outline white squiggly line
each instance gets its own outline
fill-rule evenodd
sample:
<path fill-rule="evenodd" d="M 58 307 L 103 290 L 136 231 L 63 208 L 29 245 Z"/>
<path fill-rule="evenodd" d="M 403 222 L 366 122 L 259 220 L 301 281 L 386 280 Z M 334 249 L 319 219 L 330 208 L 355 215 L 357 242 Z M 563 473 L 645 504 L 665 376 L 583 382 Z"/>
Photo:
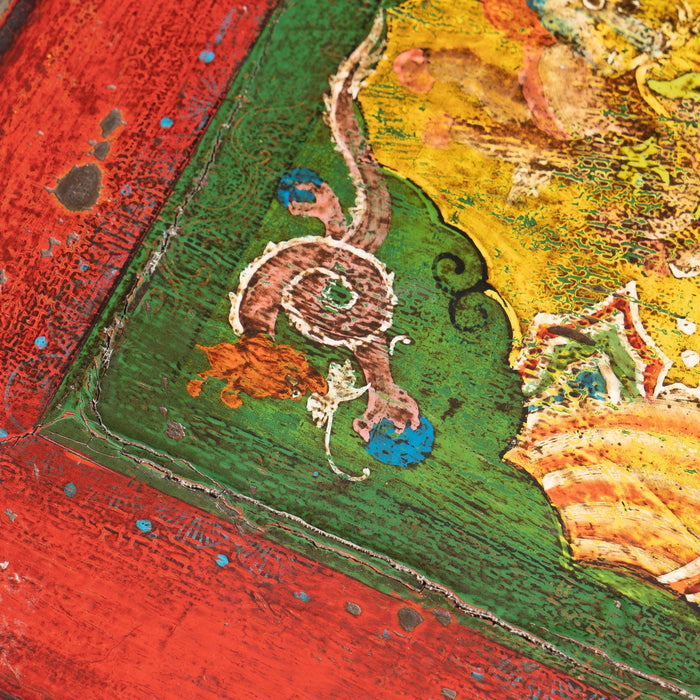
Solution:
<path fill-rule="evenodd" d="M 348 481 L 355 482 L 365 481 L 371 475 L 371 470 L 365 466 L 362 471 L 362 476 L 353 476 L 349 475 L 338 468 L 333 459 L 330 447 L 330 441 L 332 429 L 333 419 L 335 412 L 333 410 L 328 417 L 325 435 L 325 449 L 329 465 L 332 471 L 338 476 Z M 369 384 L 363 388 L 362 393 L 368 389 L 369 389 Z"/>
<path fill-rule="evenodd" d="M 390 343 L 389 350 L 389 355 L 393 357 L 394 353 L 396 344 L 400 342 L 405 345 L 409 345 L 413 344 L 413 340 L 409 336 L 403 335 L 398 335 L 392 339 Z"/>

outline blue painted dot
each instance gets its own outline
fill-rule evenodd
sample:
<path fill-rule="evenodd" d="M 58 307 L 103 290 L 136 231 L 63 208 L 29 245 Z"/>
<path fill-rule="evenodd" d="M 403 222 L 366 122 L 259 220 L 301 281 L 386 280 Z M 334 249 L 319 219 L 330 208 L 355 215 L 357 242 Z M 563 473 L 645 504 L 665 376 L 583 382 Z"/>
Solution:
<path fill-rule="evenodd" d="M 371 430 L 369 441 L 365 444 L 365 448 L 370 455 L 382 463 L 405 468 L 416 464 L 424 460 L 432 451 L 434 440 L 434 431 L 433 427 L 426 417 L 421 415 L 419 428 L 415 430 L 408 425 L 400 434 L 396 432 L 394 423 L 385 418 Z"/>
<path fill-rule="evenodd" d="M 81 262 L 79 266 L 79 269 L 84 272 L 88 270 L 89 269 L 89 265 L 87 263 Z"/>
<path fill-rule="evenodd" d="M 573 389 L 577 389 L 587 393 L 589 397 L 600 400 L 605 400 L 607 393 L 607 384 L 602 374 L 597 370 L 593 371 L 587 370 L 579 373 L 575 378 Z"/>
<path fill-rule="evenodd" d="M 222 568 L 226 566 L 229 562 L 229 560 L 227 556 L 223 554 L 219 554 L 216 558 L 215 560 L 218 566 L 222 567 Z"/>
<path fill-rule="evenodd" d="M 8 432 L 6 430 L 2 429 L 0 429 L 0 439 L 3 439 L 8 436 Z"/>
<path fill-rule="evenodd" d="M 207 64 L 211 63 L 215 57 L 215 53 L 210 50 L 203 50 L 199 56 L 199 60 Z"/>
<path fill-rule="evenodd" d="M 303 591 L 297 591 L 299 592 L 294 592 L 294 597 L 300 599 L 302 602 L 307 603 L 311 601 L 311 597 Z"/>
<path fill-rule="evenodd" d="M 121 189 L 121 193 L 123 196 L 127 196 L 131 195 L 133 191 L 131 185 L 129 184 L 125 184 Z"/>
<path fill-rule="evenodd" d="M 174 124 L 173 120 L 169 117 L 163 117 L 160 122 L 161 127 L 166 128 L 170 128 Z"/>
<path fill-rule="evenodd" d="M 67 497 L 71 497 L 75 496 L 77 492 L 77 488 L 75 484 L 71 482 L 70 482 L 65 485 L 64 489 L 64 493 Z"/>
<path fill-rule="evenodd" d="M 137 527 L 141 532 L 147 533 L 152 530 L 152 525 L 151 521 L 145 519 L 141 519 L 136 522 Z"/>
<path fill-rule="evenodd" d="M 48 343 L 47 337 L 43 335 L 38 337 L 37 337 L 34 342 L 36 347 L 40 349 L 43 349 L 47 347 Z"/>
<path fill-rule="evenodd" d="M 314 471 L 313 474 L 314 477 L 318 477 L 320 475 L 319 471 Z"/>
<path fill-rule="evenodd" d="M 480 682 L 484 682 L 485 678 L 484 674 L 479 672 L 473 671 L 471 674 L 474 679 Z"/>

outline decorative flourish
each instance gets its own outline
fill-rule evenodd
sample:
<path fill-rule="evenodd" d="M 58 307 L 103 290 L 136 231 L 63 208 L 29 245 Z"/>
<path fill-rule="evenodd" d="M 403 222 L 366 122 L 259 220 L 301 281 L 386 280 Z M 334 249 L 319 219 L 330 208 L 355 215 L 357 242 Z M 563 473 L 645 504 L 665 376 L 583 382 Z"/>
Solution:
<path fill-rule="evenodd" d="M 325 345 L 347 348 L 354 351 L 359 347 L 375 343 L 391 325 L 394 306 L 397 300 L 393 292 L 393 276 L 373 254 L 329 237 L 308 236 L 268 245 L 264 253 L 242 272 L 238 292 L 230 294 L 231 308 L 229 320 L 237 335 L 262 332 L 274 337 L 277 317 L 281 309 L 287 312 L 289 319 L 304 336 Z"/>
<path fill-rule="evenodd" d="M 265 251 L 242 272 L 237 291 L 230 294 L 231 308 L 229 320 L 235 333 L 243 337 L 263 333 L 274 339 L 278 314 L 282 309 L 296 329 L 308 339 L 329 346 L 346 348 L 353 353 L 364 374 L 368 404 L 363 416 L 352 423 L 355 431 L 367 442 L 374 427 L 388 419 L 399 434 L 408 427 L 418 429 L 421 423 L 417 402 L 392 380 L 390 365 L 390 349 L 387 332 L 391 325 L 396 298 L 393 291 L 393 276 L 374 253 L 388 233 L 391 216 L 391 203 L 383 174 L 363 136 L 354 111 L 353 101 L 362 82 L 378 57 L 375 48 L 383 30 L 383 18 L 380 14 L 367 38 L 342 65 L 330 82 L 331 91 L 327 101 L 327 120 L 337 147 L 345 160 L 356 188 L 356 200 L 351 224 L 347 224 L 340 202 L 330 186 L 316 173 L 306 168 L 296 168 L 282 177 L 278 189 L 278 200 L 292 215 L 316 218 L 324 224 L 326 236 L 308 236 L 268 245 Z M 331 465 L 338 474 L 330 457 L 327 431 L 327 449 Z"/>
<path fill-rule="evenodd" d="M 515 448 L 504 455 L 508 461 L 530 473 L 540 484 L 561 517 L 574 558 L 599 565 L 623 566 L 652 577 L 694 602 L 700 603 L 700 492 L 697 487 L 696 469 L 700 459 L 700 419 L 696 403 L 665 398 L 661 400 L 644 398 L 616 407 L 603 404 L 583 406 L 572 412 L 555 412 L 548 409 L 533 416 Z"/>
<path fill-rule="evenodd" d="M 325 236 L 307 236 L 268 245 L 262 254 L 241 272 L 237 291 L 230 293 L 229 323 L 240 339 L 237 344 L 222 343 L 213 347 L 197 346 L 207 354 L 211 367 L 186 387 L 192 396 L 198 396 L 206 379 L 213 378 L 226 381 L 220 397 L 228 407 L 237 408 L 243 403 L 239 395 L 299 399 L 308 391 L 312 392 L 307 405 L 317 426 L 326 428 L 325 449 L 332 471 L 348 481 L 361 481 L 369 477 L 369 468 L 360 476 L 350 476 L 335 466 L 329 446 L 334 415 L 341 402 L 354 400 L 366 393 L 368 398 L 365 414 L 353 421 L 353 429 L 368 443 L 379 426 L 390 425 L 393 440 L 406 431 L 406 441 L 413 443 L 413 432 L 429 430 L 429 439 L 422 439 L 420 456 L 400 458 L 415 463 L 429 454 L 433 441 L 432 426 L 421 416 L 416 401 L 392 379 L 390 360 L 397 342 L 411 343 L 404 335 L 390 342 L 387 336 L 397 299 L 393 290 L 393 275 L 374 254 L 388 233 L 391 219 L 391 202 L 383 173 L 363 135 L 353 107 L 360 86 L 379 58 L 378 44 L 383 30 L 383 17 L 380 12 L 367 38 L 340 67 L 330 82 L 326 116 L 335 145 L 345 160 L 357 192 L 350 225 L 334 191 L 317 173 L 307 168 L 295 168 L 281 177 L 277 192 L 277 201 L 293 215 L 316 218 L 324 224 Z M 278 315 L 284 311 L 293 327 L 307 339 L 326 346 L 345 348 L 353 353 L 364 374 L 365 386 L 357 389 L 351 364 L 330 364 L 327 383 L 308 363 L 304 355 L 288 345 L 274 345 Z"/>
<path fill-rule="evenodd" d="M 469 334 L 476 332 L 485 326 L 489 318 L 489 313 L 483 293 L 493 288 L 479 275 L 477 280 L 472 282 L 474 275 L 467 271 L 463 260 L 455 254 L 446 252 L 440 254 L 434 259 L 432 269 L 433 277 L 439 289 L 451 296 L 448 308 L 450 321 L 453 327 L 462 333 Z M 447 270 L 444 264 L 445 260 L 451 264 L 452 270 Z M 454 280 L 453 276 L 457 277 L 462 279 Z"/>

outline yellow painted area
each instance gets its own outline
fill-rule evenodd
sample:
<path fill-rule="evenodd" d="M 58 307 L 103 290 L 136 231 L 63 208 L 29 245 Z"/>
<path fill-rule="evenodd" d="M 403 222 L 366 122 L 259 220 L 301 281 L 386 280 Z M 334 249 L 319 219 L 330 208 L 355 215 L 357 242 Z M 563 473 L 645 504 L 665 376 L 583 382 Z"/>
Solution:
<path fill-rule="evenodd" d="M 641 127 L 659 116 L 635 87 L 635 74 L 601 78 L 612 96 L 632 91 L 629 104 L 640 112 L 622 120 L 626 134 L 609 138 L 610 148 L 604 162 L 592 155 L 592 163 L 572 174 L 562 165 L 537 195 L 522 195 L 509 201 L 519 142 L 526 153 L 531 152 L 527 128 L 496 123 L 483 98 L 464 88 L 458 79 L 436 79 L 429 92 L 412 92 L 402 85 L 392 67 L 396 57 L 408 49 L 467 50 L 486 66 L 516 78 L 523 64 L 523 46 L 486 21 L 481 3 L 471 0 L 413 0 L 389 12 L 386 54 L 359 97 L 376 155 L 383 165 L 416 183 L 437 203 L 446 221 L 464 230 L 480 249 L 488 265 L 490 280 L 505 301 L 517 340 L 538 312 L 579 313 L 635 279 L 640 297 L 640 318 L 651 338 L 673 362 L 666 381 L 698 386 L 700 365 L 691 367 L 680 355 L 689 350 L 700 353 L 700 330 L 689 334 L 679 329 L 677 318 L 692 320 L 700 328 L 700 276 L 677 279 L 669 270 L 670 249 L 658 229 L 681 212 L 695 211 L 700 169 L 692 183 L 692 168 L 700 162 L 699 129 L 661 119 L 658 134 Z M 671 80 L 681 71 L 698 70 L 697 40 L 644 68 L 644 79 Z M 454 121 L 485 127 L 503 149 L 504 132 L 510 129 L 509 160 L 496 150 L 491 156 L 455 139 Z M 689 231 L 675 231 L 668 239 L 697 242 L 699 226 L 688 221 Z M 677 103 L 657 94 L 667 112 L 673 113 Z M 500 101 L 499 85 L 492 85 L 494 105 Z M 572 158 L 569 145 L 561 145 L 564 160 Z M 664 3 L 653 3 L 655 12 L 661 13 Z M 649 137 L 660 138 L 660 150 Z M 558 100 L 564 104 L 569 96 L 559 94 Z M 579 144 L 576 158 L 586 151 Z"/>

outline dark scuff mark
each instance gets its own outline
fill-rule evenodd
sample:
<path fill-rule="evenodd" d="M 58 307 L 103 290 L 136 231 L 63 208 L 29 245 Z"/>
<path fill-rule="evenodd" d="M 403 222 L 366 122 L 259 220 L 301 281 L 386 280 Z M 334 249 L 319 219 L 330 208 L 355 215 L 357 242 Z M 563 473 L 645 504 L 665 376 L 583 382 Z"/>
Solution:
<path fill-rule="evenodd" d="M 106 138 L 114 132 L 119 127 L 126 124 L 119 109 L 115 108 L 110 111 L 110 113 L 101 121 L 100 125 L 102 130 L 102 137 Z"/>
<path fill-rule="evenodd" d="M 405 631 L 410 632 L 423 622 L 423 617 L 418 612 L 411 608 L 407 607 L 402 607 L 398 612 L 398 619 L 401 626 Z"/>
<path fill-rule="evenodd" d="M 575 341 L 588 346 L 596 346 L 595 340 L 594 340 L 580 331 L 563 326 L 552 326 L 547 328 L 547 331 L 552 334 L 569 338 Z"/>
<path fill-rule="evenodd" d="M 448 399 L 449 406 L 446 410 L 442 415 L 441 419 L 444 421 L 448 418 L 454 417 L 457 411 L 461 408 L 465 401 L 452 397 Z"/>
<path fill-rule="evenodd" d="M 101 141 L 94 146 L 93 151 L 94 156 L 99 160 L 102 161 L 106 158 L 109 153 L 110 147 L 110 143 L 107 141 Z"/>
<path fill-rule="evenodd" d="M 83 211 L 91 209 L 97 201 L 101 184 L 102 172 L 96 164 L 89 164 L 82 166 L 74 166 L 69 173 L 59 180 L 57 185 L 53 192 L 61 204 L 71 211 Z"/>
<path fill-rule="evenodd" d="M 18 0 L 6 18 L 0 29 L 0 56 L 2 56 L 13 44 L 17 35 L 25 23 L 37 3 L 37 0 Z"/>
<path fill-rule="evenodd" d="M 452 615 L 448 610 L 441 608 L 437 608 L 432 611 L 433 614 L 440 624 L 446 627 L 450 625 L 453 621 Z"/>
<path fill-rule="evenodd" d="M 182 440 L 185 436 L 185 426 L 175 421 L 171 420 L 168 425 L 165 431 L 165 434 L 167 437 L 177 441 Z"/>
<path fill-rule="evenodd" d="M 351 602 L 346 602 L 345 609 L 347 612 L 354 616 L 359 616 L 362 612 L 361 608 L 358 604 Z"/>

